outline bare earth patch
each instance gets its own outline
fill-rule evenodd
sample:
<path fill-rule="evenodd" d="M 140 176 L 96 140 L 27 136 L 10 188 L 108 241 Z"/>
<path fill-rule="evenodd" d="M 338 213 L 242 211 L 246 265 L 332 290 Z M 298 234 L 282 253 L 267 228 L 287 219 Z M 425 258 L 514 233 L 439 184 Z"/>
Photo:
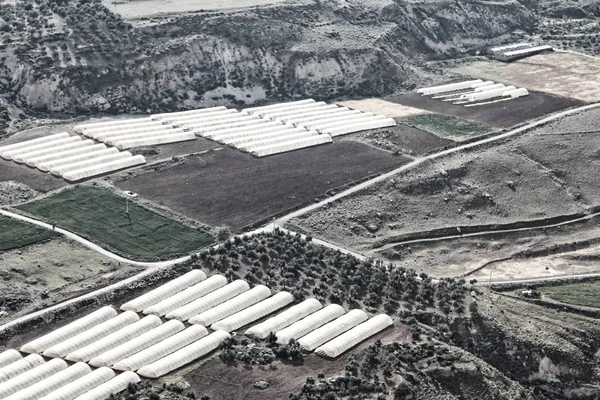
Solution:
<path fill-rule="evenodd" d="M 555 53 L 540 54 L 510 63 L 504 63 L 497 61 L 481 61 L 470 64 L 466 64 L 455 69 L 455 72 L 478 77 L 484 79 L 490 79 L 552 94 L 589 102 L 600 101 L 600 63 L 598 59 L 567 53 Z"/>
<path fill-rule="evenodd" d="M 390 118 L 399 117 L 403 117 L 428 113 L 429 111 L 399 104 L 379 99 L 369 98 L 371 99 L 355 100 L 350 100 L 337 103 L 338 105 L 366 112 L 383 115 Z"/>
<path fill-rule="evenodd" d="M 0 314 L 0 324 L 32 311 L 38 308 L 43 308 L 107 285 L 115 280 L 120 280 L 139 272 L 142 269 L 119 263 L 100 255 L 74 242 L 61 238 L 26 247 L 22 249 L 0 252 Z M 40 294 L 44 291 L 48 291 L 48 298 L 43 300 Z"/>

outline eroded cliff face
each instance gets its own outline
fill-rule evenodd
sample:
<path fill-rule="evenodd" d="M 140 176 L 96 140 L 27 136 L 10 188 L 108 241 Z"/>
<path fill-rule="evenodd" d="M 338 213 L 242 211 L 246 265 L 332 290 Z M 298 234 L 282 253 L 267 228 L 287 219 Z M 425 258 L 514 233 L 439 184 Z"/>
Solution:
<path fill-rule="evenodd" d="M 15 44 L 7 46 L 1 83 L 10 100 L 25 109 L 42 112 L 76 113 L 87 112 L 151 112 L 215 105 L 246 105 L 264 101 L 311 97 L 322 99 L 382 95 L 409 89 L 430 79 L 434 72 L 424 66 L 424 60 L 458 56 L 507 38 L 516 30 L 531 30 L 534 22 L 532 14 L 517 2 L 439 1 L 345 1 L 339 0 L 322 5 L 284 6 L 250 10 L 224 15 L 204 14 L 183 16 L 131 29 L 138 38 L 138 53 L 126 52 L 100 60 L 84 56 L 69 64 L 61 57 L 54 61 L 32 56 L 32 51 L 13 52 Z M 71 36 L 63 34 L 65 52 L 84 47 L 69 42 Z"/>

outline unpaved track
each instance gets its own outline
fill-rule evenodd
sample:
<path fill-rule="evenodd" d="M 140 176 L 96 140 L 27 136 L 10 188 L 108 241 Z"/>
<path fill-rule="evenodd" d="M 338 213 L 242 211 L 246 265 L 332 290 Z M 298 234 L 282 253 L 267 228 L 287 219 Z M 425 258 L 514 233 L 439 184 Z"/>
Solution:
<path fill-rule="evenodd" d="M 274 223 L 245 234 L 250 235 L 271 230 L 278 226 L 283 226 L 291 219 L 302 215 L 365 189 L 396 175 L 412 169 L 427 161 L 432 160 L 467 149 L 501 140 L 518 134 L 551 121 L 582 111 L 600 107 L 600 103 L 596 103 L 557 113 L 503 134 L 449 149 L 423 157 L 392 171 L 371 179 L 344 191 L 334 196 L 291 213 L 278 219 Z M 156 263 L 145 263 L 127 259 L 108 251 L 80 236 L 61 228 L 56 228 L 56 231 L 68 237 L 101 254 L 121 262 L 150 267 L 148 270 L 122 281 L 104 288 L 33 313 L 23 316 L 0 327 L 0 332 L 54 310 L 61 309 L 84 299 L 91 298 L 136 281 L 153 272 L 157 268 L 165 268 L 177 263 L 188 260 L 190 256 L 183 257 L 173 260 Z M 0 214 L 50 229 L 52 229 L 51 225 L 35 219 L 0 209 Z M 508 283 L 528 283 L 541 282 L 579 277 L 600 277 L 600 273 L 596 274 L 588 274 L 560 277 L 551 277 L 517 281 L 508 281 Z M 352 254 L 357 254 L 347 249 L 319 240 L 317 243 Z M 503 283 L 502 281 L 496 282 L 491 283 Z"/>
<path fill-rule="evenodd" d="M 544 229 L 568 225 L 595 218 L 600 216 L 600 211 L 574 219 L 558 223 L 554 223 L 529 227 L 506 229 L 488 230 L 479 232 L 451 235 L 429 238 L 424 238 L 393 242 L 388 243 L 380 247 L 373 249 L 379 251 L 390 249 L 400 245 L 407 245 L 421 243 L 434 242 L 457 239 L 462 238 L 502 234 Z"/>

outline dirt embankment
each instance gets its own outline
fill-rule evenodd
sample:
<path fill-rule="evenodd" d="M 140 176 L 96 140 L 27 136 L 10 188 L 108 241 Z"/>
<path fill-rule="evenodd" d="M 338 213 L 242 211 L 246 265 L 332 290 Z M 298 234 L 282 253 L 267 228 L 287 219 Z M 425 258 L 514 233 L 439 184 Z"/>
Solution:
<path fill-rule="evenodd" d="M 304 97 L 327 99 L 391 93 L 429 80 L 436 71 L 428 71 L 423 65 L 423 60 L 458 55 L 486 46 L 490 42 L 509 39 L 506 32 L 533 28 L 534 16 L 518 3 L 472 3 L 436 2 L 412 3 L 379 1 L 354 2 L 321 2 L 315 5 L 293 6 L 286 5 L 252 9 L 231 14 L 202 13 L 156 20 L 149 26 L 131 27 L 113 47 L 104 43 L 94 56 L 94 32 L 78 35 L 63 33 L 42 40 L 54 49 L 51 57 L 41 57 L 35 43 L 14 42 L 0 52 L 5 61 L 0 73 L 1 88 L 13 103 L 31 111 L 74 112 L 141 112 L 205 106 L 213 104 L 241 104 Z M 119 53 L 114 50 L 131 41 L 136 49 Z M 67 17 L 63 22 L 68 27 L 74 22 Z"/>

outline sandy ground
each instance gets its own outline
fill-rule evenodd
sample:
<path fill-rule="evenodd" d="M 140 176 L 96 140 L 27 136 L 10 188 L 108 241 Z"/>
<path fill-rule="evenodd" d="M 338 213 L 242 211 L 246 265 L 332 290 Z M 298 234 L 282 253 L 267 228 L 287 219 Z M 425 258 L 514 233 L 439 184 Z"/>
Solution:
<path fill-rule="evenodd" d="M 164 14 L 204 11 L 215 11 L 240 9 L 258 6 L 265 6 L 283 3 L 303 3 L 303 0 L 229 0 L 225 1 L 217 0 L 149 0 L 127 1 L 102 0 L 103 4 L 112 11 L 118 13 L 125 19 L 133 19 Z"/>
<path fill-rule="evenodd" d="M 61 238 L 38 244 L 22 249 L 0 252 L 0 320 L 0 324 L 38 308 L 43 308 L 108 284 L 139 272 L 141 269 L 121 264 L 98 254 L 74 242 Z M 43 291 L 49 291 L 48 299 L 43 300 L 39 294 Z"/>
<path fill-rule="evenodd" d="M 336 103 L 341 106 L 347 107 L 365 112 L 370 112 L 374 114 L 380 114 L 390 118 L 399 117 L 403 117 L 420 114 L 429 113 L 429 111 L 407 106 L 405 106 L 379 99 L 371 98 L 370 99 L 354 100 L 340 102 Z"/>
<path fill-rule="evenodd" d="M 575 274 L 580 274 L 600 272 L 600 246 L 596 245 L 589 248 L 577 251 L 563 253 L 559 255 L 542 257 L 524 260 L 512 260 L 494 263 L 467 277 L 470 279 L 476 279 L 483 282 L 490 279 L 490 272 L 493 281 L 502 280 L 512 280 L 545 277 L 560 276 L 567 276 Z"/>
<path fill-rule="evenodd" d="M 600 101 L 600 63 L 598 59 L 567 53 L 549 53 L 537 55 L 510 63 L 495 61 L 466 64 L 455 69 L 455 72 L 487 79 L 513 84 L 531 89 L 589 102 Z"/>

